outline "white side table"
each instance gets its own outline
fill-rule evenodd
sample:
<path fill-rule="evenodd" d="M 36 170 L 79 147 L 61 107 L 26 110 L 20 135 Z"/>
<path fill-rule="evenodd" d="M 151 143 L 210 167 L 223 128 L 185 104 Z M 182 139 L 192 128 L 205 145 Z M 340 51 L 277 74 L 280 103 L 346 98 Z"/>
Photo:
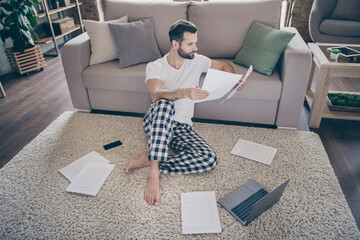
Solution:
<path fill-rule="evenodd" d="M 357 49 L 360 49 L 360 45 L 350 44 L 309 43 L 308 45 L 313 55 L 313 60 L 309 83 L 307 89 L 306 98 L 310 107 L 309 127 L 314 128 L 319 128 L 322 118 L 346 119 L 351 120 L 360 120 L 360 113 L 344 112 L 330 111 L 326 104 L 327 95 L 329 91 L 331 79 L 335 77 L 339 77 L 360 78 L 360 63 L 334 62 L 329 62 L 329 57 L 330 53 L 327 53 L 325 49 L 328 47 L 341 46 L 346 46 Z M 315 67 L 319 71 L 320 75 L 314 91 L 311 88 Z"/>

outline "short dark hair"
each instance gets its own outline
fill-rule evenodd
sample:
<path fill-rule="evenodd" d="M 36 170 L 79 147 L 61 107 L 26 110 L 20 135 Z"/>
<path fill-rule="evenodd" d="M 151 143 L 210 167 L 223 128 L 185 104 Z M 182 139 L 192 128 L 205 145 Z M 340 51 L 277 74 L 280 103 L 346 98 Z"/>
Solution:
<path fill-rule="evenodd" d="M 169 36 L 171 44 L 173 39 L 174 40 L 180 43 L 184 40 L 183 39 L 184 32 L 196 33 L 197 31 L 197 27 L 192 22 L 185 20 L 178 20 L 171 26 L 169 30 Z"/>

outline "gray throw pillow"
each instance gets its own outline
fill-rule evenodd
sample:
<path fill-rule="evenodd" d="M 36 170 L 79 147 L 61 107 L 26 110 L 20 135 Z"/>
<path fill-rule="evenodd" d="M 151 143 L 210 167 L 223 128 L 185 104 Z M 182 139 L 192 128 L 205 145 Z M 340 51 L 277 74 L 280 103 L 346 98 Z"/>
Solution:
<path fill-rule="evenodd" d="M 331 17 L 333 19 L 347 20 L 354 21 L 360 21 L 360 0 L 337 0 L 337 4 Z"/>
<path fill-rule="evenodd" d="M 141 63 L 153 61 L 161 57 L 154 34 L 154 27 L 152 19 L 144 19 L 136 22 L 115 24 L 116 23 L 108 23 L 109 27 L 113 35 L 115 42 L 119 59 L 119 67 L 123 68 Z"/>

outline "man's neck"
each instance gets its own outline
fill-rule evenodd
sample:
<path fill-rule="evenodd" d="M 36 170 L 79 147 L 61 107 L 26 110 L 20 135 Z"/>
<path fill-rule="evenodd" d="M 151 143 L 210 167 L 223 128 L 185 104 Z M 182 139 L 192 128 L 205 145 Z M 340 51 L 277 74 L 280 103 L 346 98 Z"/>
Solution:
<path fill-rule="evenodd" d="M 174 48 L 171 48 L 168 57 L 167 55 L 167 60 L 170 65 L 176 69 L 180 69 L 185 60 L 185 58 L 182 58 Z"/>

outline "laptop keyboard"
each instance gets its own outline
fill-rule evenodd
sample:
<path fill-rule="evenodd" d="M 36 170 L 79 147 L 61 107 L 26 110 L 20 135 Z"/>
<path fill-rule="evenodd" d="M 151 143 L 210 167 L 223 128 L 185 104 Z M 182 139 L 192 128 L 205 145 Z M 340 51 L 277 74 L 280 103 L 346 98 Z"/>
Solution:
<path fill-rule="evenodd" d="M 267 194 L 268 192 L 262 188 L 258 191 L 256 192 L 248 198 L 230 210 L 243 221 L 247 221 L 246 220 L 250 212 L 253 205 L 259 200 Z"/>

